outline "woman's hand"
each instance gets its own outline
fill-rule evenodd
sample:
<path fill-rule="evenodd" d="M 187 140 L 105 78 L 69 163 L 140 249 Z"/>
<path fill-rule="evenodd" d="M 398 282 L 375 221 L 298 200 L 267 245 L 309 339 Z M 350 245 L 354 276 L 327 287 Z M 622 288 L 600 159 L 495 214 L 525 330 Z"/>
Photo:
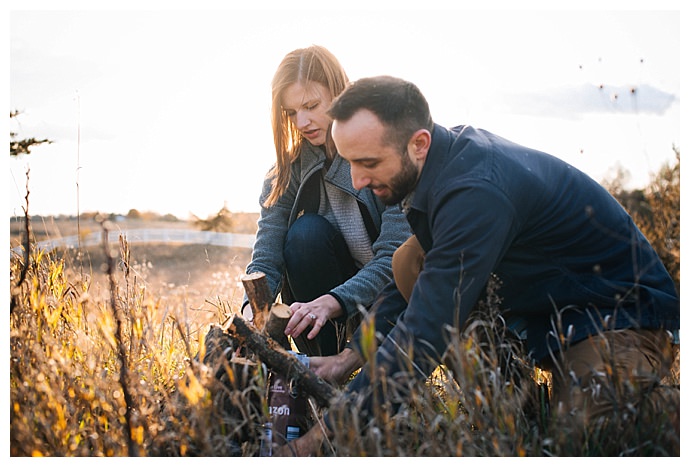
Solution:
<path fill-rule="evenodd" d="M 294 338 L 298 337 L 302 332 L 311 327 L 311 330 L 307 336 L 308 339 L 314 339 L 328 320 L 336 318 L 341 315 L 343 311 L 339 303 L 333 296 L 326 294 L 308 303 L 296 302 L 289 306 L 292 314 L 285 329 L 285 334 Z"/>

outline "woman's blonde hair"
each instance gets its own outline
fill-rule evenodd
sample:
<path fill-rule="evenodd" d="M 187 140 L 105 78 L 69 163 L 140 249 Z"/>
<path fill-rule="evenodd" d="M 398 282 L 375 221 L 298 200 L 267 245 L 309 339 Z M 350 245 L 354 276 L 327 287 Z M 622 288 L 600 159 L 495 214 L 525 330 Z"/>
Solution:
<path fill-rule="evenodd" d="M 272 81 L 272 106 L 271 117 L 277 161 L 269 176 L 273 178 L 271 191 L 264 203 L 266 207 L 273 205 L 286 190 L 289 183 L 291 165 L 299 156 L 303 140 L 302 136 L 281 106 L 284 91 L 293 84 L 298 83 L 304 86 L 310 83 L 320 83 L 330 91 L 332 98 L 338 96 L 344 89 L 348 82 L 347 75 L 337 59 L 332 53 L 322 46 L 313 45 L 306 48 L 301 48 L 288 53 L 281 62 Z M 329 151 L 333 144 L 328 133 L 326 146 Z"/>

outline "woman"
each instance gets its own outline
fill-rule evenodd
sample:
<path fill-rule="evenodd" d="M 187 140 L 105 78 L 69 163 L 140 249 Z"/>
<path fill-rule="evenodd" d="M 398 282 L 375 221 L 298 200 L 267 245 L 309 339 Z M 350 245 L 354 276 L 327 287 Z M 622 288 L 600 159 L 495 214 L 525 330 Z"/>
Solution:
<path fill-rule="evenodd" d="M 360 322 L 359 306 L 369 307 L 379 290 L 392 280 L 391 263 L 392 253 L 411 235 L 406 219 L 398 206 L 386 207 L 368 188 L 358 191 L 352 187 L 349 164 L 338 155 L 330 134 L 331 118 L 326 114 L 331 102 L 346 86 L 348 79 L 337 59 L 324 47 L 312 46 L 288 53 L 279 65 L 272 82 L 272 124 L 277 160 L 265 179 L 260 199 L 261 210 L 252 258 L 246 273 L 264 272 L 275 299 L 280 292 L 282 302 L 290 305 L 292 315 L 284 332 L 296 340 L 299 350 L 310 355 L 334 355 L 344 348 L 348 332 Z M 252 312 L 245 297 L 242 314 L 249 316 Z M 306 332 L 308 346 L 297 338 Z"/>

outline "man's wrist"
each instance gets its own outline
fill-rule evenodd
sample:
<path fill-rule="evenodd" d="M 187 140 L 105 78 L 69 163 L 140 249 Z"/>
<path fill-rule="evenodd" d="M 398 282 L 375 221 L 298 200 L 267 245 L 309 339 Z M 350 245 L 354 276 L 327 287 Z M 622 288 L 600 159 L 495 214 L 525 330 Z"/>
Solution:
<path fill-rule="evenodd" d="M 351 374 L 362 366 L 363 360 L 358 352 L 350 347 L 346 347 L 339 355 L 339 365 L 342 368 L 347 369 L 347 375 Z"/>

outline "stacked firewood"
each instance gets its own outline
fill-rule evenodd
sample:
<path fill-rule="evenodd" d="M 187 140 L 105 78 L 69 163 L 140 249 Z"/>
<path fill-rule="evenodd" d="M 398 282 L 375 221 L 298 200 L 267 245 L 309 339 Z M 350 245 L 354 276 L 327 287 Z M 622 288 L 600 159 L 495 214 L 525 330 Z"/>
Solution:
<path fill-rule="evenodd" d="M 234 389 L 241 389 L 237 385 L 249 384 L 249 378 L 243 377 L 236 379 L 234 375 L 248 375 L 258 365 L 265 365 L 270 372 L 269 384 L 287 385 L 294 394 L 299 393 L 301 397 L 310 399 L 319 407 L 327 407 L 332 399 L 337 396 L 337 389 L 310 370 L 292 349 L 292 346 L 284 330 L 290 318 L 290 310 L 287 305 L 273 302 L 265 275 L 261 273 L 243 275 L 242 280 L 253 314 L 252 318 L 234 314 L 223 324 L 212 325 L 205 339 L 204 348 L 203 363 L 216 369 L 216 378 L 227 383 L 232 379 Z M 271 397 L 272 385 L 266 393 Z M 298 344 L 302 349 L 308 342 Z M 283 439 L 276 444 L 281 444 L 287 440 Z"/>

